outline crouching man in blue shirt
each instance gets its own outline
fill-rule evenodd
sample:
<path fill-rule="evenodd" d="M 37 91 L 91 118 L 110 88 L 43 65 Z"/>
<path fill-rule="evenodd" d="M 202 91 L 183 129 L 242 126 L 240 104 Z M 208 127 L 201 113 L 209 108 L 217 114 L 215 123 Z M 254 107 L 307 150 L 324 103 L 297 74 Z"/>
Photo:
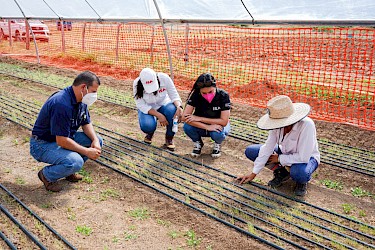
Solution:
<path fill-rule="evenodd" d="M 59 192 L 63 188 L 56 182 L 63 177 L 70 182 L 76 182 L 82 179 L 82 176 L 76 173 L 81 169 L 85 161 L 89 158 L 95 160 L 101 155 L 102 138 L 96 134 L 91 123 L 88 107 L 96 101 L 100 80 L 95 74 L 89 71 L 86 71 L 79 74 L 75 79 L 72 85 L 50 96 L 41 109 L 33 128 L 30 143 L 30 153 L 37 161 L 51 164 L 46 166 L 38 172 L 38 176 L 48 191 Z M 83 132 L 76 132 L 82 126 Z"/>

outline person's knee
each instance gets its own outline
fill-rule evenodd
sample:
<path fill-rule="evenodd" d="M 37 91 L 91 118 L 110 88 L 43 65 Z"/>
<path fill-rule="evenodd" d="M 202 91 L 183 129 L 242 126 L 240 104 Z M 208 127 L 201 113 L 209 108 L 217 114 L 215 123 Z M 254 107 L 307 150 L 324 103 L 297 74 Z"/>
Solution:
<path fill-rule="evenodd" d="M 183 128 L 184 132 L 187 134 L 189 134 L 191 132 L 192 128 L 192 126 L 186 123 L 184 123 Z"/>
<path fill-rule="evenodd" d="M 258 157 L 259 149 L 259 148 L 255 146 L 257 145 L 252 145 L 248 146 L 245 150 L 245 156 L 252 161 L 256 161 L 254 160 Z"/>
<path fill-rule="evenodd" d="M 153 133 L 156 129 L 156 121 L 155 121 L 148 119 L 147 121 L 143 121 L 140 123 L 140 127 L 143 132 L 146 133 Z"/>
<path fill-rule="evenodd" d="M 96 135 L 99 141 L 101 148 L 103 145 L 103 140 L 101 136 L 100 135 Z"/>
<path fill-rule="evenodd" d="M 292 179 L 293 180 L 298 183 L 304 184 L 309 182 L 311 178 L 311 173 L 309 173 L 305 167 L 297 166 L 292 166 L 290 170 L 290 175 Z"/>
<path fill-rule="evenodd" d="M 173 116 L 176 112 L 177 108 L 176 107 L 173 103 L 169 103 L 169 104 L 165 106 L 165 115 L 169 117 L 169 116 L 172 117 L 173 117 Z"/>
<path fill-rule="evenodd" d="M 71 153 L 63 162 L 64 166 L 68 169 L 70 170 L 68 171 L 74 173 L 79 171 L 83 167 L 84 161 L 82 157 L 77 153 Z"/>
<path fill-rule="evenodd" d="M 211 136 L 212 140 L 213 140 L 218 143 L 220 144 L 221 143 L 225 140 L 226 136 L 227 135 L 223 132 L 217 133 L 219 132 L 211 132 Z"/>

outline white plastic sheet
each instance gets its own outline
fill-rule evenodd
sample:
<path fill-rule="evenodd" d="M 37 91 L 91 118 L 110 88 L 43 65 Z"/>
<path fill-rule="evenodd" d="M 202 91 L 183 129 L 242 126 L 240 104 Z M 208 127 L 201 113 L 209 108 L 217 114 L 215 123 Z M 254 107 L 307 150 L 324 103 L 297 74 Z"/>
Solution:
<path fill-rule="evenodd" d="M 132 19 L 143 20 L 159 19 L 155 5 L 154 0 L 72 0 L 66 1 L 56 0 L 0 0 L 0 17 L 5 18 L 13 17 L 11 18 L 23 17 L 21 12 L 15 1 L 19 4 L 27 17 L 34 18 L 57 18 L 61 17 L 67 19 L 105 19 L 128 20 Z M 375 21 L 375 0 L 286 0 L 282 1 L 278 0 L 243 0 L 248 9 L 256 21 L 269 20 L 358 20 Z M 242 4 L 240 0 L 156 0 L 163 18 L 171 20 L 251 20 L 251 18 Z"/>

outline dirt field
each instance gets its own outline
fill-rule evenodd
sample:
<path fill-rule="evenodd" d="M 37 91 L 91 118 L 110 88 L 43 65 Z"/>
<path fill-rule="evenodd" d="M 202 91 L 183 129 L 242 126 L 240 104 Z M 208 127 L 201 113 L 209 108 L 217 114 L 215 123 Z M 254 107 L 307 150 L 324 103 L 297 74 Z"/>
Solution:
<path fill-rule="evenodd" d="M 59 193 L 48 193 L 37 178 L 37 173 L 45 164 L 36 162 L 30 155 L 28 138 L 31 132 L 0 117 L 0 182 L 11 191 L 70 242 L 79 249 L 250 249 L 268 249 L 265 245 L 162 195 L 132 180 L 118 174 L 92 161 L 88 161 L 84 167 L 92 179 L 92 183 L 84 182 L 72 184 L 62 179 L 64 190 Z M 360 187 L 372 194 L 375 194 L 374 178 L 339 169 L 325 164 L 321 164 L 309 186 L 309 191 L 305 199 L 309 203 L 344 214 L 343 204 L 351 204 L 355 207 L 347 215 L 354 216 L 371 225 L 375 224 L 374 198 L 367 196 L 354 198 L 351 189 Z M 133 110 L 98 101 L 91 114 L 94 123 L 130 135 L 136 139 L 142 139 L 143 135 L 138 127 L 136 114 Z M 242 174 L 251 169 L 252 163 L 246 159 L 243 152 L 248 143 L 229 137 L 224 143 L 222 157 L 214 160 L 209 156 L 210 146 L 205 147 L 199 160 L 203 163 L 236 175 Z M 363 130 L 352 126 L 316 121 L 319 138 L 324 138 L 331 141 L 375 151 L 375 132 Z M 29 83 L 14 84 L 11 80 L 0 76 L 0 91 L 23 96 L 27 99 L 37 99 L 44 102 L 53 88 L 39 86 L 29 89 Z M 264 111 L 235 103 L 231 116 L 255 122 Z M 0 61 L 19 63 L 27 67 L 74 78 L 79 72 L 75 70 L 50 67 L 15 61 L 0 57 Z M 192 142 L 182 134 L 181 127 L 175 139 L 177 154 L 188 156 L 192 148 Z M 120 80 L 105 76 L 100 76 L 103 85 L 130 91 L 132 80 Z M 322 183 L 325 179 L 342 183 L 342 189 L 329 189 Z M 164 131 L 158 126 L 154 146 L 163 145 Z M 77 226 L 87 225 L 93 232 L 87 236 L 77 232 Z M 272 178 L 270 172 L 265 170 L 259 176 L 259 180 L 265 183 Z M 287 182 L 280 190 L 291 195 L 291 183 Z M 191 232 L 194 232 L 200 244 L 191 245 Z M 144 216 L 134 216 L 134 211 L 145 211 Z M 186 100 L 187 92 L 181 91 L 181 96 Z M 209 140 L 205 139 L 206 145 L 210 145 Z"/>

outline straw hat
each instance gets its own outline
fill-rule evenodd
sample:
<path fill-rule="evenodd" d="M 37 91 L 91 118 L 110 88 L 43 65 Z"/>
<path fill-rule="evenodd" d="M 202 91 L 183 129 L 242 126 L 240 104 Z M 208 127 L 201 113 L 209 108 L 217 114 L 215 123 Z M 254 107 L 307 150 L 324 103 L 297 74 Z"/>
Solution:
<path fill-rule="evenodd" d="M 268 101 L 267 105 L 268 113 L 260 118 L 257 123 L 258 128 L 268 130 L 276 129 L 288 126 L 293 124 L 301 120 L 309 114 L 311 108 L 308 104 L 302 103 L 292 103 L 291 99 L 287 96 L 283 95 L 280 95 L 275 97 Z"/>

